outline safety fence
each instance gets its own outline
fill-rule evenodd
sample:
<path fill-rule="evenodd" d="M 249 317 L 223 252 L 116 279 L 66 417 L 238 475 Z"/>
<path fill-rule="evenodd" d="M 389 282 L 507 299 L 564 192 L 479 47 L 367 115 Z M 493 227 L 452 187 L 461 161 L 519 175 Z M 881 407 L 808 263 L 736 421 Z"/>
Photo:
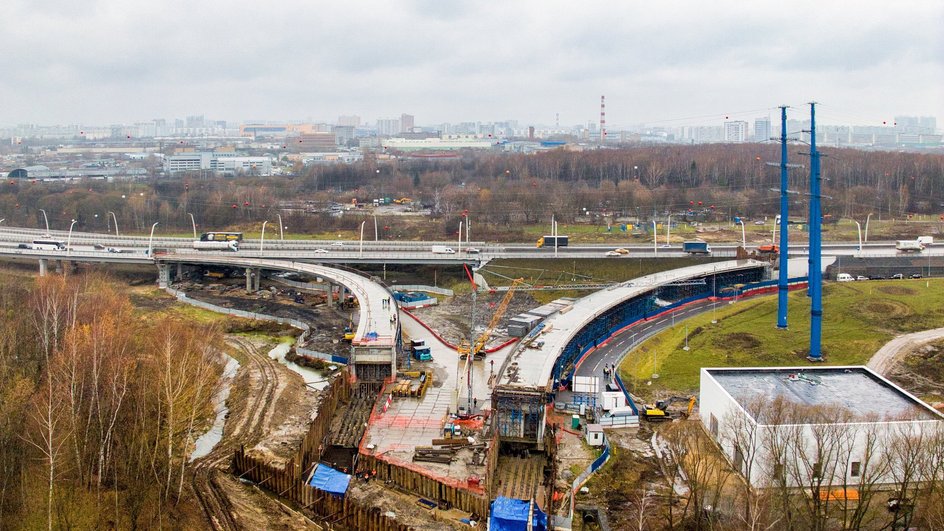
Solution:
<path fill-rule="evenodd" d="M 282 497 L 293 501 L 301 507 L 314 513 L 326 524 L 328 529 L 354 529 L 368 531 L 408 531 L 413 529 L 408 525 L 397 522 L 394 515 L 388 515 L 380 507 L 363 505 L 350 497 L 332 495 L 307 485 L 307 476 L 298 477 L 297 468 L 293 462 L 283 469 L 246 454 L 241 447 L 234 456 L 233 468 L 238 478 L 250 481 Z"/>
<path fill-rule="evenodd" d="M 425 285 L 390 285 L 390 288 L 400 292 L 409 291 L 415 291 L 420 292 L 433 293 L 449 297 L 454 296 L 454 290 Z"/>
<path fill-rule="evenodd" d="M 572 520 L 573 516 L 575 499 L 576 494 L 586 481 L 610 459 L 611 453 L 611 448 L 608 438 L 604 436 L 604 449 L 600 456 L 593 461 L 590 466 L 578 475 L 572 484 L 570 495 L 569 519 Z"/>

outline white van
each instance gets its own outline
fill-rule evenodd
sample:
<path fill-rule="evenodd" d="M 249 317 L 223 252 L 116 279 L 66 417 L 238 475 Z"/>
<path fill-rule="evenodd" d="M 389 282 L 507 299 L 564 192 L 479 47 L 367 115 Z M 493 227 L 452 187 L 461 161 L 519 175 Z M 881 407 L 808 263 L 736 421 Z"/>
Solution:
<path fill-rule="evenodd" d="M 856 280 L 853 276 L 847 273 L 841 273 L 836 276 L 836 281 L 841 282 L 848 282 Z"/>

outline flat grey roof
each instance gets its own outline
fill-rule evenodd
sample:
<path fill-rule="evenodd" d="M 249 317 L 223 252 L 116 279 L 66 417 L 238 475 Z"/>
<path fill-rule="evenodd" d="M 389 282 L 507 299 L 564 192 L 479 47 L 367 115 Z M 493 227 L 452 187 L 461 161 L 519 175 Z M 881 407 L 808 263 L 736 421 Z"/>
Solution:
<path fill-rule="evenodd" d="M 755 260 L 733 260 L 691 266 L 657 273 L 630 280 L 593 293 L 575 301 L 568 311 L 557 313 L 546 319 L 544 331 L 539 337 L 545 344 L 537 349 L 523 347 L 519 344 L 507 359 L 498 380 L 498 384 L 531 388 L 545 388 L 549 383 L 554 364 L 569 341 L 583 328 L 604 312 L 622 302 L 666 284 L 700 277 L 711 274 L 761 267 L 766 267 L 767 263 Z"/>
<path fill-rule="evenodd" d="M 729 368 L 703 368 L 735 401 L 742 405 L 758 399 L 768 403 L 779 396 L 796 404 L 807 406 L 820 406 L 837 405 L 850 411 L 856 420 L 942 420 L 942 416 L 916 398 L 866 367 L 860 366 L 845 367 L 821 367 L 749 368 L 745 369 Z M 765 409 L 761 409 L 755 421 L 762 424 L 767 422 Z"/>

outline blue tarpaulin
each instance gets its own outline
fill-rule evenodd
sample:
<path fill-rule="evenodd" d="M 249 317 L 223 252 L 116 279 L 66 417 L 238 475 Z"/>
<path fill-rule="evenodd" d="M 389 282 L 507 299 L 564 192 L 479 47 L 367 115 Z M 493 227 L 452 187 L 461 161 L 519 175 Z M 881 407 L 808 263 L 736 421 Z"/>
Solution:
<path fill-rule="evenodd" d="M 347 491 L 351 478 L 350 474 L 345 474 L 323 464 L 317 464 L 310 482 L 310 486 L 329 493 L 343 496 Z"/>
<path fill-rule="evenodd" d="M 489 529 L 495 531 L 527 531 L 531 504 L 528 500 L 521 500 L 503 497 L 498 497 L 491 503 Z M 547 527 L 547 516 L 535 505 L 533 511 L 533 515 L 531 519 L 532 525 L 531 529 L 535 531 L 545 531 Z"/>

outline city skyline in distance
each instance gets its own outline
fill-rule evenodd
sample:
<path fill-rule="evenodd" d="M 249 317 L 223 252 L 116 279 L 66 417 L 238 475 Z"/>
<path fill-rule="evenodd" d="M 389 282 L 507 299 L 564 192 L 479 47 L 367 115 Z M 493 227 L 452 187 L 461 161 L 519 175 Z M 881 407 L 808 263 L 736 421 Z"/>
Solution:
<path fill-rule="evenodd" d="M 599 120 L 599 95 L 607 95 L 607 128 L 629 128 L 638 124 L 671 126 L 698 122 L 701 116 L 730 114 L 749 120 L 783 102 L 794 106 L 797 119 L 807 112 L 798 106 L 816 98 L 823 120 L 838 124 L 891 124 L 895 115 L 944 115 L 944 37 L 938 28 L 944 19 L 944 4 L 914 1 L 891 4 L 869 1 L 855 4 L 795 2 L 782 9 L 772 3 L 640 4 L 585 6 L 559 2 L 518 2 L 496 10 L 493 4 L 420 1 L 396 3 L 366 2 L 349 5 L 312 5 L 302 2 L 280 3 L 278 8 L 251 2 L 206 2 L 191 6 L 172 1 L 153 6 L 131 5 L 110 0 L 80 5 L 57 1 L 38 4 L 14 0 L 2 22 L 5 53 L 0 54 L 0 126 L 21 123 L 131 123 L 161 117 L 201 114 L 231 121 L 268 120 L 335 122 L 339 115 L 356 114 L 368 121 L 411 113 L 419 123 L 516 120 L 523 123 L 575 125 Z"/>

